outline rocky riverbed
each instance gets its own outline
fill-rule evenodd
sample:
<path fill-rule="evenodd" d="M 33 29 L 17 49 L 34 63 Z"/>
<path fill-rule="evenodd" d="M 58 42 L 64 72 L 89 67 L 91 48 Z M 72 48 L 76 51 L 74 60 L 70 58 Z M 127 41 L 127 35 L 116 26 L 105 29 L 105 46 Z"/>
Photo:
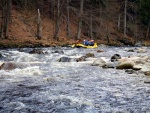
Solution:
<path fill-rule="evenodd" d="M 95 49 L 73 48 L 65 47 L 35 48 L 7 49 L 0 49 L 0 108 L 0 113 L 45 113 L 149 113 L 150 111 L 149 104 L 150 106 L 150 52 L 149 47 L 112 47 L 101 45 Z"/>

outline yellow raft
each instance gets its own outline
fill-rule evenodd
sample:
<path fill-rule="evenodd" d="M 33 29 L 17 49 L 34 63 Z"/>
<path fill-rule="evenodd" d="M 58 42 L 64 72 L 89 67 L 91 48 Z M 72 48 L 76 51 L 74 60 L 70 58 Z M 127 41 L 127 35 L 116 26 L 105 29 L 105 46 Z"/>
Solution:
<path fill-rule="evenodd" d="M 88 48 L 97 48 L 97 46 L 98 48 L 97 43 L 93 43 L 95 44 L 92 46 L 87 46 L 83 44 L 74 44 L 73 43 L 72 48 L 76 47 L 79 48 L 77 47 Z"/>

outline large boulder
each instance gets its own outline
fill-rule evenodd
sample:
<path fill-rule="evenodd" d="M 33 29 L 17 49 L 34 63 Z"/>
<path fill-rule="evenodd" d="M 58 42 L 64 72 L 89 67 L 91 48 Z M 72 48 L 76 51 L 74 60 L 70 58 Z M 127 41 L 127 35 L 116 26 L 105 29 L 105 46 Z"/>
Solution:
<path fill-rule="evenodd" d="M 93 66 L 98 66 L 102 67 L 107 63 L 102 59 L 101 58 L 94 60 L 94 61 L 92 65 Z"/>
<path fill-rule="evenodd" d="M 135 65 L 131 68 L 133 68 L 133 70 L 140 70 L 144 67 L 141 65 Z"/>
<path fill-rule="evenodd" d="M 143 53 L 147 52 L 146 48 L 138 48 L 137 51 L 137 53 Z"/>
<path fill-rule="evenodd" d="M 116 69 L 132 69 L 134 65 L 134 62 L 128 61 L 123 62 L 119 63 L 116 67 Z"/>
<path fill-rule="evenodd" d="M 117 60 L 122 58 L 121 57 L 119 54 L 118 54 L 114 54 L 111 58 L 111 62 L 119 61 Z"/>
<path fill-rule="evenodd" d="M 143 72 L 145 72 L 150 71 L 150 59 L 149 61 L 150 58 L 147 56 L 143 56 L 145 57 L 137 57 L 123 58 L 118 60 L 119 64 L 116 68 L 119 69 L 126 69 L 141 70 Z"/>

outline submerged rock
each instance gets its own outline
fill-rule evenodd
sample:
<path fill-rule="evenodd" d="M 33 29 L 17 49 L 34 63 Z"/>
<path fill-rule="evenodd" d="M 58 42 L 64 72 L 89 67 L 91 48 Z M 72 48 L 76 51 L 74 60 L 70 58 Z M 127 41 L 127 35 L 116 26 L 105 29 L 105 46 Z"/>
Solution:
<path fill-rule="evenodd" d="M 134 49 L 130 49 L 126 52 L 135 52 L 135 50 Z"/>
<path fill-rule="evenodd" d="M 92 53 L 88 53 L 85 55 L 88 59 L 88 57 L 94 57 L 94 54 Z"/>
<path fill-rule="evenodd" d="M 81 57 L 76 59 L 77 62 L 86 61 L 87 56 L 86 58 L 86 56 L 81 56 Z"/>
<path fill-rule="evenodd" d="M 106 62 L 106 64 L 102 67 L 105 68 L 116 68 L 116 67 L 118 64 L 118 62 Z"/>
<path fill-rule="evenodd" d="M 145 81 L 144 79 L 144 83 L 150 84 L 150 79 L 146 79 Z"/>
<path fill-rule="evenodd" d="M 102 50 L 97 50 L 98 53 L 105 52 Z"/>
<path fill-rule="evenodd" d="M 31 50 L 29 53 L 32 54 L 47 54 L 49 53 L 45 52 L 42 50 L 36 49 Z"/>
<path fill-rule="evenodd" d="M 131 69 L 130 69 L 126 69 L 125 72 L 129 74 L 132 74 L 136 71 Z"/>
<path fill-rule="evenodd" d="M 0 52 L 0 58 L 4 57 L 3 56 Z"/>
<path fill-rule="evenodd" d="M 67 57 L 62 57 L 57 61 L 60 62 L 70 62 L 71 60 L 71 58 Z"/>
<path fill-rule="evenodd" d="M 22 63 L 10 62 L 5 62 L 0 66 L 0 70 L 12 70 L 18 68 L 22 68 L 26 67 L 26 65 Z"/>
<path fill-rule="evenodd" d="M 0 67 L 1 70 L 12 70 L 18 67 L 17 66 L 16 64 L 12 62 L 7 62 L 9 63 L 3 63 Z"/>
<path fill-rule="evenodd" d="M 150 65 L 145 65 L 147 64 L 143 65 L 141 71 L 144 72 L 150 72 Z"/>
<path fill-rule="evenodd" d="M 63 50 L 54 50 L 56 51 L 52 52 L 53 53 L 64 54 Z"/>

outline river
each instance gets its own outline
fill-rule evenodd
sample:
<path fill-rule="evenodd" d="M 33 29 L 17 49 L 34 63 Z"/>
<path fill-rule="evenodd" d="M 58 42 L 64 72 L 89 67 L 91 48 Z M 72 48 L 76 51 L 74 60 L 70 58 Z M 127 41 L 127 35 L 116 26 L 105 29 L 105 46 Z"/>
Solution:
<path fill-rule="evenodd" d="M 62 57 L 68 57 L 73 59 L 83 56 L 87 53 L 93 53 L 96 58 L 102 58 L 108 61 L 113 54 L 119 54 L 123 57 L 143 55 L 150 55 L 149 47 L 145 48 L 149 51 L 145 53 L 127 52 L 127 50 L 132 49 L 139 48 L 137 47 L 115 47 L 99 46 L 98 48 L 94 49 L 75 48 L 65 47 L 60 47 L 38 48 L 48 54 L 28 54 L 34 48 L 8 49 L 1 49 L 0 53 L 3 57 L 0 58 L 0 62 L 6 62 L 11 61 L 22 65 L 22 67 L 11 70 L 0 70 L 0 113 L 150 113 L 150 84 L 144 83 L 144 80 L 148 78 L 142 73 L 138 72 L 130 74 L 126 73 L 125 70 L 120 70 L 108 68 L 109 69 L 104 69 L 98 66 L 91 66 L 93 61 L 89 58 L 87 61 L 77 62 L 74 60 L 69 61 L 71 62 L 58 62 L 58 59 Z M 101 49 L 104 52 L 96 52 Z"/>

